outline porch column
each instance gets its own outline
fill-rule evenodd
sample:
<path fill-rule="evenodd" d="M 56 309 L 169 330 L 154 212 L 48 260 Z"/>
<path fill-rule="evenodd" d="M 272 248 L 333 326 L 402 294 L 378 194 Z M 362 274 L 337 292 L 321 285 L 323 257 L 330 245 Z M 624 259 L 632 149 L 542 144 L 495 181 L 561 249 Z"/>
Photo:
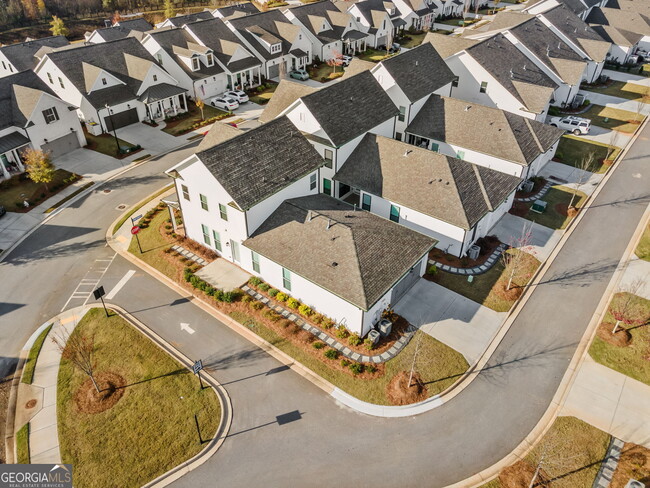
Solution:
<path fill-rule="evenodd" d="M 171 105 L 174 111 L 174 116 L 176 116 L 178 114 L 177 105 L 175 102 L 175 97 L 171 97 L 170 100 Z"/>
<path fill-rule="evenodd" d="M 23 172 L 25 171 L 25 167 L 23 163 L 22 162 L 20 155 L 18 152 L 18 150 L 13 150 L 15 161 L 20 171 Z"/>
<path fill-rule="evenodd" d="M 174 211 L 172 205 L 168 204 L 168 210 L 170 215 L 170 219 L 172 224 L 174 234 L 175 233 L 177 233 L 177 226 L 175 218 Z"/>
<path fill-rule="evenodd" d="M 0 156 L 0 168 L 2 171 L 2 175 L 7 179 L 11 178 L 10 177 L 10 175 L 6 167 L 5 166 L 4 161 L 6 160 L 6 156 L 3 154 L 1 155 Z"/>

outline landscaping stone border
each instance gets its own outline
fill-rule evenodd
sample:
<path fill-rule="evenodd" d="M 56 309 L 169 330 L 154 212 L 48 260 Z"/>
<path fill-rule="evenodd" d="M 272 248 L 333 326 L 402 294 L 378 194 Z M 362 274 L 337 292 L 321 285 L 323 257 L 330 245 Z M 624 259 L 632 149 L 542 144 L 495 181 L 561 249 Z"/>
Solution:
<path fill-rule="evenodd" d="M 517 198 L 515 197 L 514 201 L 516 202 L 529 203 L 541 198 L 548 192 L 553 185 L 552 183 L 547 181 L 547 183 L 534 195 L 524 198 Z"/>
<path fill-rule="evenodd" d="M 442 270 L 454 274 L 471 276 L 483 274 L 493 267 L 497 263 L 498 259 L 501 255 L 509 246 L 503 243 L 501 243 L 492 253 L 488 259 L 481 265 L 470 268 L 464 268 L 451 266 L 440 263 L 432 259 L 429 259 L 429 264 L 433 265 Z"/>
<path fill-rule="evenodd" d="M 170 248 L 183 256 L 189 259 L 202 266 L 209 264 L 206 260 L 186 249 L 179 245 L 174 245 Z"/>
<path fill-rule="evenodd" d="M 593 488 L 608 488 L 611 482 L 618 465 L 621 453 L 624 446 L 624 442 L 618 438 L 612 437 L 606 456 L 600 468 L 597 476 L 593 484 Z"/>
<path fill-rule="evenodd" d="M 352 351 L 349 347 L 315 327 L 305 321 L 291 311 L 279 305 L 273 305 L 270 299 L 245 284 L 242 288 L 246 293 L 260 302 L 269 308 L 277 312 L 287 319 L 293 322 L 304 330 L 312 334 L 320 340 L 346 357 L 354 361 L 358 362 L 379 364 L 387 361 L 395 357 L 410 341 L 417 329 L 410 324 L 403 336 L 399 338 L 390 349 L 381 354 L 369 356 Z"/>

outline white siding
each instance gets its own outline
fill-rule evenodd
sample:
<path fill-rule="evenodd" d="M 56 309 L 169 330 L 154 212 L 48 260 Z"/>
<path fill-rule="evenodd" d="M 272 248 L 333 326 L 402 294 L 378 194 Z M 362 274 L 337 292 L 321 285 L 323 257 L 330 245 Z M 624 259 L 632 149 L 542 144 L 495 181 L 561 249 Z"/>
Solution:
<path fill-rule="evenodd" d="M 26 130 L 34 148 L 39 148 L 44 144 L 46 138 L 49 142 L 75 132 L 78 140 L 81 146 L 85 146 L 86 142 L 76 111 L 72 111 L 68 110 L 68 104 L 44 92 L 31 115 L 30 120 L 34 124 Z M 56 109 L 59 119 L 55 122 L 47 124 L 42 111 L 53 107 Z"/>

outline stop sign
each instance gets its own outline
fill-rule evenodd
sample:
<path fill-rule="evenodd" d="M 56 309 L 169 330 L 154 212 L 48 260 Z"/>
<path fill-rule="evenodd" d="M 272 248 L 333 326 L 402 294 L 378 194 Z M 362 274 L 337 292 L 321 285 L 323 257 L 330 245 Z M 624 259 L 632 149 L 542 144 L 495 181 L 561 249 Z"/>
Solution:
<path fill-rule="evenodd" d="M 133 226 L 131 230 L 131 234 L 135 235 L 139 233 L 140 229 L 140 227 L 138 226 Z"/>

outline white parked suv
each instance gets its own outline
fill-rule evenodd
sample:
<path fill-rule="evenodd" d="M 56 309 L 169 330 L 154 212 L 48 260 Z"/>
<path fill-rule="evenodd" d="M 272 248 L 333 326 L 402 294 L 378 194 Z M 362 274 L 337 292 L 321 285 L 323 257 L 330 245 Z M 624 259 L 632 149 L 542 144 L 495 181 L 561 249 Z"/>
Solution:
<path fill-rule="evenodd" d="M 215 98 L 210 101 L 210 105 L 217 108 L 228 111 L 233 111 L 239 107 L 239 103 L 235 100 L 229 97 L 224 96 Z"/>
<path fill-rule="evenodd" d="M 565 130 L 569 131 L 576 135 L 585 134 L 589 133 L 590 129 L 591 120 L 589 119 L 573 116 L 568 116 L 564 117 L 552 117 L 549 122 L 551 126 L 558 127 Z"/>
<path fill-rule="evenodd" d="M 228 91 L 223 94 L 222 96 L 231 98 L 235 100 L 240 104 L 245 103 L 249 101 L 249 99 L 248 95 L 244 92 L 240 90 L 231 90 L 233 91 Z"/>

